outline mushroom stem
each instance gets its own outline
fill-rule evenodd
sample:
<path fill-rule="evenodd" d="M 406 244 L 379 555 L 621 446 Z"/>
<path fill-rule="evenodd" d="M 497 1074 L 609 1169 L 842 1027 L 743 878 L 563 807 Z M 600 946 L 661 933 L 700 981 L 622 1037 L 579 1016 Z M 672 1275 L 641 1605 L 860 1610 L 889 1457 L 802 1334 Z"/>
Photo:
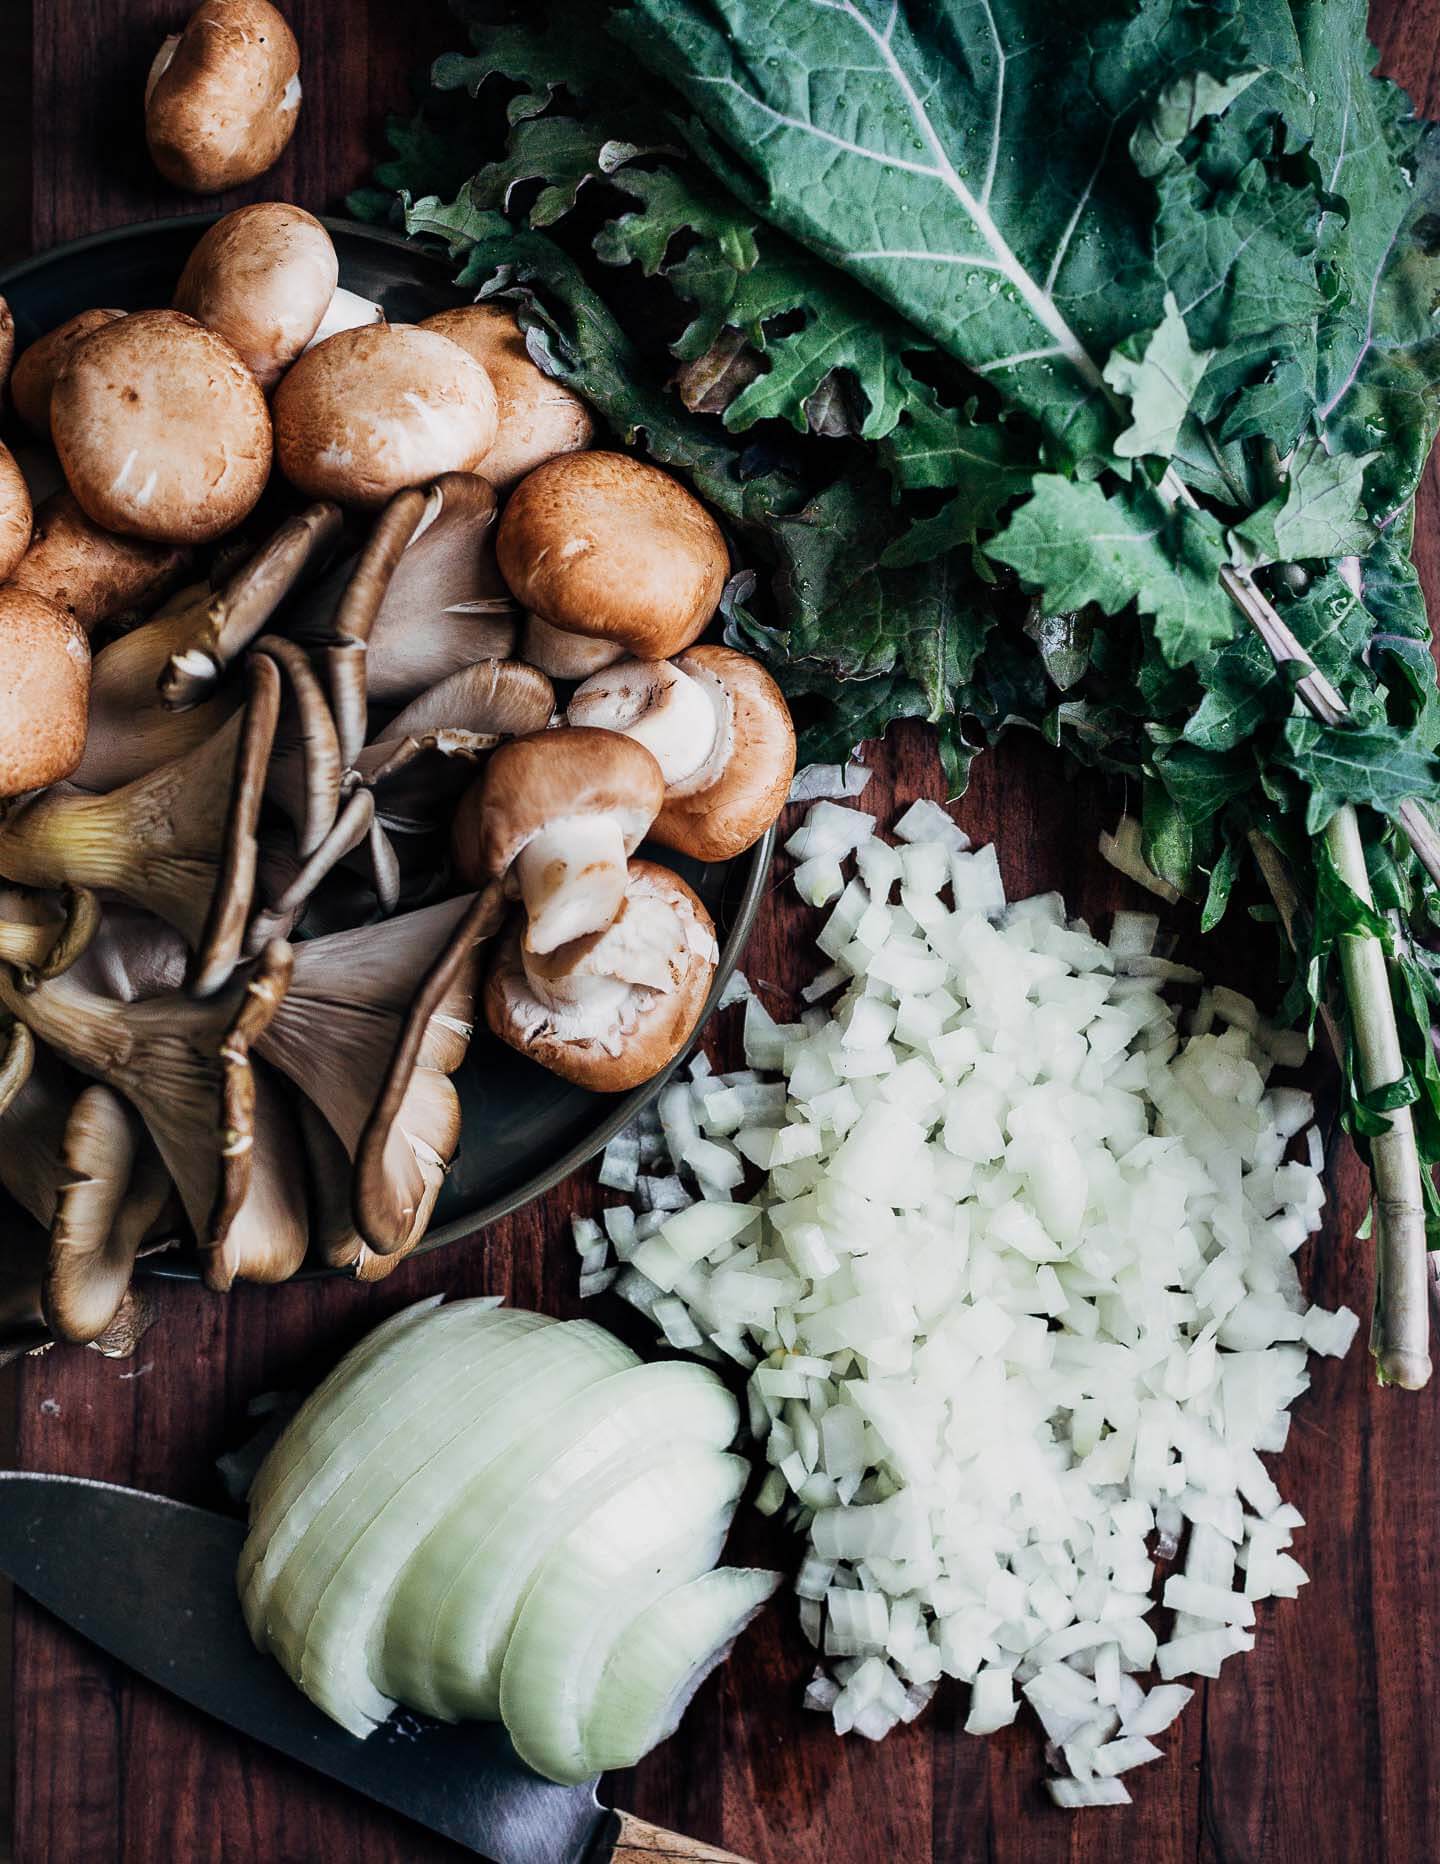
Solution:
<path fill-rule="evenodd" d="M 724 758 L 727 720 L 724 691 L 717 683 L 699 680 L 668 661 L 623 660 L 585 681 L 572 697 L 566 713 L 570 724 L 618 731 L 646 747 L 659 763 L 669 794 L 689 780 L 701 777 L 717 754 Z"/>
<path fill-rule="evenodd" d="M 626 850 L 622 829 L 613 815 L 593 814 L 556 819 L 540 829 L 520 852 L 514 867 L 528 918 L 524 944 L 529 952 L 545 953 L 611 924 L 625 896 Z"/>

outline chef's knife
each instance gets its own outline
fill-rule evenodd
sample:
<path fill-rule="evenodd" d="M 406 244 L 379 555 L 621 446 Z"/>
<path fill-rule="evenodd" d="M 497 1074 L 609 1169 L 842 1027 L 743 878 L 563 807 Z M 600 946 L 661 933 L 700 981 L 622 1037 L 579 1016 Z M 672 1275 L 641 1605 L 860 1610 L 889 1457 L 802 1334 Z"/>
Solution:
<path fill-rule="evenodd" d="M 568 1788 L 548 1783 L 522 1765 L 502 1729 L 493 1724 L 447 1725 L 407 1713 L 395 1716 L 365 1742 L 350 1736 L 310 1704 L 271 1659 L 254 1648 L 239 1610 L 234 1579 L 245 1526 L 234 1519 L 126 1488 L 72 1477 L 0 1471 L 0 1572 L 100 1648 L 203 1712 L 500 1864 L 744 1864 L 733 1855 L 601 1807 L 593 1785 Z"/>

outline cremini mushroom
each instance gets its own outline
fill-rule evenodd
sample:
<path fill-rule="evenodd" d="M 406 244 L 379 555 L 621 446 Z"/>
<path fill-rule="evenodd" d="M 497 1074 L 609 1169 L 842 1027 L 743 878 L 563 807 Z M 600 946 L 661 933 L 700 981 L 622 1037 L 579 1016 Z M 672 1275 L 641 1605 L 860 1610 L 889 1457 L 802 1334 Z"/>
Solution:
<path fill-rule="evenodd" d="M 98 993 L 73 970 L 26 991 L 6 968 L 0 966 L 0 1007 L 79 1071 L 106 1083 L 137 1108 L 171 1176 L 200 1249 L 210 1256 L 221 1250 L 246 1201 L 255 1159 L 255 1086 L 249 1059 L 251 1044 L 276 1011 L 288 977 L 291 948 L 278 941 L 223 989 L 205 1000 L 185 993 L 167 993 L 131 1003 Z M 268 1265 L 292 1254 L 274 1237 Z"/>
<path fill-rule="evenodd" d="M 51 433 L 51 400 L 56 380 L 75 349 L 97 331 L 125 317 L 125 311 L 112 308 L 94 308 L 77 314 L 29 344 L 16 358 L 10 380 L 11 401 L 17 415 L 39 437 L 48 441 Z"/>
<path fill-rule="evenodd" d="M 88 516 L 99 526 L 131 536 L 185 544 L 215 539 L 232 529 L 252 510 L 267 482 L 272 454 L 271 418 L 258 382 L 225 339 L 178 311 L 154 310 L 135 313 L 96 332 L 70 356 L 56 381 L 51 403 L 51 432 L 69 487 Z"/>
<path fill-rule="evenodd" d="M 724 538 L 710 513 L 677 481 L 651 465 L 611 451 L 563 454 L 532 471 L 514 490 L 499 525 L 496 554 L 505 581 L 522 606 L 557 631 L 613 642 L 639 658 L 667 659 L 694 642 L 716 611 L 729 565 Z M 554 665 L 545 660 L 541 667 L 558 678 Z"/>
<path fill-rule="evenodd" d="M 595 429 L 589 410 L 578 396 L 543 372 L 529 356 L 523 334 L 508 306 L 474 304 L 447 310 L 423 320 L 419 328 L 435 331 L 459 344 L 488 372 L 497 397 L 498 425 L 495 441 L 479 470 L 499 491 L 508 489 L 537 466 L 558 455 L 588 448 Z"/>
<path fill-rule="evenodd" d="M 644 747 L 614 732 L 575 728 L 514 739 L 497 749 L 458 807 L 452 829 L 452 852 L 456 873 L 466 886 L 501 879 L 524 900 L 526 914 L 525 947 L 542 954 L 611 924 L 625 895 L 627 859 L 645 836 L 663 801 L 663 778 L 658 763 Z"/>
<path fill-rule="evenodd" d="M 0 441 L 0 583 L 11 576 L 28 549 L 32 535 L 33 511 L 29 489 L 19 464 L 6 446 Z"/>
<path fill-rule="evenodd" d="M 451 339 L 412 325 L 377 324 L 340 331 L 304 353 L 279 382 L 273 400 L 277 459 L 284 476 L 307 496 L 376 509 L 403 488 L 420 485 L 442 473 L 475 468 L 494 444 L 497 426 L 496 394 L 484 369 Z"/>
<path fill-rule="evenodd" d="M 677 875 L 651 861 L 631 861 L 622 908 L 607 928 L 542 955 L 525 950 L 517 923 L 503 936 L 485 984 L 484 1004 L 488 1026 L 501 1040 L 568 1080 L 598 1092 L 624 1091 L 651 1079 L 679 1053 L 699 1022 L 719 957 L 713 924 L 702 902 Z"/>
<path fill-rule="evenodd" d="M 88 635 L 104 622 L 123 622 L 161 599 L 183 574 L 191 554 L 185 546 L 117 535 L 91 522 L 68 489 L 53 494 L 36 509 L 30 546 L 13 573 L 14 584 L 57 604 Z"/>
<path fill-rule="evenodd" d="M 411 1246 L 423 1232 L 458 1138 L 458 1101 L 447 1077 L 462 1061 L 468 1044 L 480 969 L 479 946 L 495 929 L 503 912 L 496 888 L 480 896 L 463 896 L 375 925 L 306 940 L 295 948 L 293 977 L 286 998 L 258 1043 L 258 1052 L 292 1081 L 323 1117 L 354 1167 L 353 1203 L 356 1226 L 370 1246 L 387 1255 Z"/>
<path fill-rule="evenodd" d="M 646 746 L 658 760 L 666 783 L 664 804 L 650 832 L 653 839 L 708 863 L 732 858 L 754 844 L 774 822 L 786 802 L 795 764 L 795 734 L 788 707 L 776 683 L 758 661 L 722 645 L 697 645 L 670 662 L 625 660 L 590 678 L 573 693 L 566 713 L 570 723 L 621 732 Z"/>
<path fill-rule="evenodd" d="M 369 706 L 402 707 L 451 674 L 484 659 L 508 656 L 514 641 L 514 607 L 494 562 L 495 493 L 487 481 L 471 473 L 447 473 L 427 487 L 403 490 L 381 511 L 359 556 L 338 566 L 303 604 L 289 631 L 323 653 L 343 759 L 353 765 L 367 739 Z"/>
<path fill-rule="evenodd" d="M 264 0 L 204 0 L 180 33 L 164 40 L 150 68 L 144 98 L 146 140 L 154 163 L 164 177 L 178 187 L 194 193 L 214 193 L 252 181 L 275 163 L 293 134 L 301 98 L 298 43 L 282 14 Z"/>
<path fill-rule="evenodd" d="M 0 876 L 31 886 L 90 886 L 112 892 L 163 919 L 180 931 L 193 953 L 192 988 L 201 995 L 215 991 L 228 977 L 240 953 L 253 892 L 257 857 L 256 832 L 268 761 L 279 711 L 279 677 L 273 660 L 257 655 L 247 664 L 248 702 L 207 742 L 116 791 L 98 796 L 68 787 L 51 789 L 22 803 L 0 822 Z"/>
<path fill-rule="evenodd" d="M 90 657 L 85 635 L 55 603 L 11 583 L 0 588 L 0 798 L 14 797 L 59 781 L 72 773 L 82 757 L 86 739 Z"/>
<path fill-rule="evenodd" d="M 225 337 L 266 390 L 272 388 L 292 362 L 310 345 L 341 329 L 381 320 L 380 307 L 338 288 L 338 260 L 331 237 L 319 220 L 300 208 L 283 202 L 259 202 L 238 209 L 212 225 L 197 244 L 183 270 L 172 301 L 173 306 Z"/>

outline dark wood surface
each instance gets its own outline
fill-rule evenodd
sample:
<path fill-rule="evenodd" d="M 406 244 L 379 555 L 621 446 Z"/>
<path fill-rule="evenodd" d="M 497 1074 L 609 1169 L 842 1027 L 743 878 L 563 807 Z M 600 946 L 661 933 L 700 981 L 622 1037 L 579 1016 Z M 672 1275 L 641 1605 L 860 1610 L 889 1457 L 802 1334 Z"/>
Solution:
<path fill-rule="evenodd" d="M 962 1735 L 965 1690 L 943 1689 L 931 1714 L 878 1747 L 833 1738 L 824 1719 L 797 1710 L 808 1661 L 786 1604 L 775 1609 L 698 1701 L 679 1738 L 613 1789 L 619 1804 L 765 1864 L 964 1864 L 981 1859 L 1013 1864 L 1182 1864 L 1421 1864 L 1440 1855 L 1440 1431 L 1435 1390 L 1418 1398 L 1377 1391 L 1359 1349 L 1343 1364 L 1315 1361 L 1313 1391 L 1300 1402 L 1280 1481 L 1310 1521 L 1297 1550 L 1313 1578 L 1298 1602 L 1262 1606 L 1256 1651 L 1202 1690 L 1158 1761 L 1133 1778 L 1134 1808 L 1065 1817 L 1042 1802 L 1037 1731 L 1028 1724 L 986 1743 Z M 462 1854 L 189 1713 L 22 1604 L 14 1620 L 15 1864 L 241 1864 L 426 1864 Z M 251 1394 L 309 1385 L 379 1316 L 430 1291 L 491 1292 L 566 1315 L 577 1308 L 567 1216 L 601 1201 L 588 1172 L 541 1203 L 466 1244 L 413 1261 L 373 1293 L 331 1282 L 217 1298 L 174 1284 L 160 1290 L 161 1321 L 129 1365 L 58 1352 L 26 1364 L 12 1388 L 20 1465 L 114 1479 L 204 1503 L 219 1500 L 212 1459 L 236 1434 Z M 0 6 L 0 243 L 13 252 L 185 206 L 146 166 L 139 128 L 139 93 L 154 44 L 185 12 L 160 0 L 34 0 L 33 12 L 5 0 Z M 403 100 L 409 71 L 454 34 L 434 0 L 289 0 L 304 56 L 305 99 L 296 140 L 282 165 L 246 196 L 289 197 L 321 210 L 363 176 L 385 107 Z M 976 837 L 996 835 L 1011 888 L 1063 887 L 1073 906 L 1099 915 L 1122 896 L 1094 853 L 1096 831 L 1116 802 L 1091 785 L 1066 783 L 1039 745 L 1018 744 L 982 762 L 959 817 Z M 1314 1298 L 1364 1308 L 1370 1284 L 1369 1246 L 1353 1240 L 1364 1193 L 1354 1161 L 1342 1148 L 1332 1172 L 1330 1221 L 1305 1265 Z M 1379 0 L 1372 17 L 1388 69 L 1408 81 L 1422 106 L 1440 111 L 1440 6 L 1433 0 Z M 780 1008 L 776 981 L 805 975 L 808 916 L 777 889 L 757 924 L 747 968 Z M 871 756 L 879 774 L 868 799 L 881 809 L 942 786 L 923 733 L 908 731 Z M 1440 595 L 1434 470 L 1421 507 L 1422 558 L 1432 599 Z M 785 1541 L 749 1526 L 745 1552 L 787 1559 Z M 1232 953 L 1233 982 L 1252 967 Z"/>

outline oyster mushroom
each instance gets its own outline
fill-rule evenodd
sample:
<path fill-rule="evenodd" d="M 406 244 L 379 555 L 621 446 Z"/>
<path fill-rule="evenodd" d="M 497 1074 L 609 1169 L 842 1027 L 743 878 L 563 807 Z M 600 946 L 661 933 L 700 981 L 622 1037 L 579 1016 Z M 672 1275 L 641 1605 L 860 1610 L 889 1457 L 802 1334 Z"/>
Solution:
<path fill-rule="evenodd" d="M 291 838 L 263 846 L 257 875 L 256 898 L 260 903 L 253 912 L 245 940 L 245 953 L 252 956 L 274 937 L 288 938 L 318 887 L 348 855 L 368 840 L 374 821 L 374 798 L 369 790 L 361 789 L 346 797 L 328 834 L 311 855 L 302 859 Z M 398 899 L 398 874 L 393 899 L 380 901 L 381 910 L 388 913 Z M 368 917 L 369 902 L 358 911 Z"/>
<path fill-rule="evenodd" d="M 90 659 L 86 638 L 67 614 L 41 596 L 11 584 L 0 587 L 0 798 L 15 797 L 70 776 L 81 759 L 86 741 Z"/>
<path fill-rule="evenodd" d="M 589 678 L 573 694 L 566 712 L 570 723 L 618 731 L 649 748 L 659 764 L 666 783 L 664 803 L 651 830 L 651 838 L 708 863 L 732 858 L 753 845 L 777 818 L 787 798 L 795 764 L 795 733 L 781 690 L 758 661 L 721 645 L 698 645 L 669 662 L 625 660 Z"/>
<path fill-rule="evenodd" d="M 728 570 L 728 554 L 723 536 L 711 515 L 680 483 L 655 467 L 614 452 L 596 451 L 564 454 L 535 469 L 514 490 L 497 530 L 497 557 L 503 577 L 520 604 L 555 631 L 615 643 L 637 657 L 665 660 L 689 646 L 706 627 L 717 608 Z M 543 630 L 531 632 L 530 651 L 570 647 L 570 643 L 551 643 Z M 561 673 L 548 656 L 535 662 L 554 677 L 575 677 Z"/>
<path fill-rule="evenodd" d="M 499 490 L 507 490 L 538 465 L 558 455 L 587 448 L 593 439 L 594 423 L 585 402 L 538 367 L 527 351 L 525 339 L 510 309 L 497 305 L 474 304 L 443 311 L 422 321 L 420 328 L 440 333 L 464 348 L 488 373 L 497 397 L 498 425 L 495 441 L 481 465 L 485 477 Z"/>
<path fill-rule="evenodd" d="M 122 619 L 160 599 L 183 573 L 190 554 L 184 546 L 116 535 L 91 522 L 68 490 L 53 495 L 36 509 L 30 546 L 13 573 L 14 583 L 57 604 L 89 636 L 101 623 Z"/>
<path fill-rule="evenodd" d="M 289 1098 L 281 1082 L 255 1062 L 250 1065 L 251 1108 L 249 1138 L 241 1136 L 231 1143 L 246 1143 L 251 1153 L 251 1166 L 238 1207 L 224 1227 L 216 1225 L 200 1244 L 201 1271 L 208 1288 L 226 1293 L 237 1280 L 271 1284 L 289 1280 L 302 1265 L 309 1247 L 309 1214 L 304 1194 L 304 1166 Z"/>
<path fill-rule="evenodd" d="M 223 216 L 200 238 L 181 275 L 171 304 L 227 339 L 266 391 L 273 387 L 290 365 L 307 347 L 342 328 L 381 321 L 380 307 L 338 287 L 338 260 L 330 236 L 320 221 L 300 208 L 283 202 L 259 202 Z"/>
<path fill-rule="evenodd" d="M 285 812 L 293 825 L 298 852 L 303 859 L 316 853 L 333 827 L 339 802 L 342 770 L 337 733 L 326 694 L 303 647 L 281 636 L 265 635 L 256 644 L 255 653 L 273 659 L 282 675 L 282 706 L 266 777 L 266 796 Z"/>
<path fill-rule="evenodd" d="M 0 441 L 0 581 L 8 580 L 28 550 L 32 534 L 33 513 L 29 488 L 14 454 Z"/>
<path fill-rule="evenodd" d="M 487 482 L 470 473 L 445 473 L 430 486 L 402 491 L 384 508 L 357 558 L 338 567 L 292 625 L 291 633 L 323 649 L 344 762 L 353 764 L 366 740 L 369 705 L 402 706 L 448 676 L 478 661 L 508 655 L 514 642 L 514 607 L 494 563 L 495 494 Z"/>
<path fill-rule="evenodd" d="M 457 875 L 466 886 L 501 879 L 524 900 L 526 914 L 525 947 L 543 954 L 586 934 L 601 931 L 612 922 L 625 895 L 627 859 L 645 836 L 662 803 L 664 786 L 659 765 L 646 748 L 616 733 L 578 728 L 514 739 L 498 748 L 461 802 L 452 825 L 452 854 Z"/>
<path fill-rule="evenodd" d="M 125 311 L 111 308 L 98 308 L 81 312 L 35 340 L 15 360 L 10 382 L 11 401 L 17 415 L 40 439 L 50 439 L 51 400 L 56 380 L 74 349 L 94 333 L 125 316 Z"/>
<path fill-rule="evenodd" d="M 397 492 L 450 471 L 474 469 L 492 447 L 497 429 L 496 395 L 485 370 L 461 347 L 435 332 L 408 325 L 376 324 L 339 331 L 298 358 L 278 384 L 273 399 L 277 459 L 284 476 L 307 496 L 368 508 L 379 508 Z"/>
<path fill-rule="evenodd" d="M 677 875 L 653 862 L 638 859 L 630 864 L 623 906 L 606 929 L 541 955 L 526 950 L 516 923 L 503 935 L 486 981 L 484 1003 L 487 1024 L 497 1037 L 563 1078 L 595 1091 L 623 1091 L 652 1078 L 679 1053 L 698 1025 L 719 958 L 713 923 L 701 901 Z"/>
<path fill-rule="evenodd" d="M 265 0 L 204 0 L 180 33 L 164 40 L 150 68 L 144 98 L 146 140 L 155 166 L 173 185 L 194 193 L 214 193 L 252 181 L 275 163 L 293 134 L 301 98 L 298 44 L 285 18 Z"/>
<path fill-rule="evenodd" d="M 358 1281 L 372 1282 L 390 1275 L 410 1251 L 403 1249 L 384 1255 L 371 1249 L 355 1226 L 350 1197 L 351 1162 L 341 1141 L 318 1110 L 302 1094 L 297 1101 L 298 1118 L 308 1165 L 313 1212 L 314 1243 L 327 1267 L 351 1271 Z M 417 1241 L 424 1228 L 418 1225 Z"/>
<path fill-rule="evenodd" d="M 522 658 L 554 680 L 573 681 L 581 680 L 623 658 L 627 649 L 617 641 L 569 632 L 555 627 L 536 614 L 527 612 L 522 623 L 519 651 Z"/>
<path fill-rule="evenodd" d="M 228 342 L 192 319 L 170 309 L 138 312 L 95 332 L 71 354 L 55 384 L 51 405 L 51 433 L 70 490 L 93 523 L 122 534 L 174 543 L 214 540 L 235 527 L 253 508 L 266 484 L 272 457 L 271 419 L 260 386 Z"/>
<path fill-rule="evenodd" d="M 0 1115 L 2 1115 L 24 1088 L 33 1070 L 35 1059 L 35 1044 L 30 1032 L 21 1024 L 6 1022 L 0 1029 Z"/>
<path fill-rule="evenodd" d="M 0 1209 L 0 1368 L 26 1354 L 41 1351 L 55 1343 L 45 1317 L 44 1296 L 51 1242 L 45 1231 L 24 1213 L 12 1207 Z M 113 1320 L 89 1346 L 107 1358 L 129 1358 L 156 1317 L 150 1304 L 134 1287 L 127 1289 Z"/>
<path fill-rule="evenodd" d="M 196 993 L 206 995 L 225 983 L 239 955 L 253 892 L 257 857 L 256 827 L 279 709 L 279 677 L 273 660 L 257 655 L 248 663 L 249 699 L 209 742 L 106 795 L 55 787 L 17 806 L 0 823 L 0 876 L 32 886 L 90 886 L 114 893 L 165 920 L 181 932 L 194 955 L 191 984 Z"/>
<path fill-rule="evenodd" d="M 355 1224 L 369 1246 L 387 1255 L 409 1247 L 422 1234 L 458 1138 L 458 1100 L 446 1076 L 458 1066 L 468 1048 L 479 969 L 479 946 L 499 924 L 502 910 L 497 888 L 478 896 L 463 896 L 375 925 L 308 940 L 295 948 L 293 977 L 284 1002 L 258 1043 L 258 1052 L 292 1081 L 323 1117 L 352 1163 Z"/>
<path fill-rule="evenodd" d="M 25 893 L 16 888 L 0 887 L 0 961 L 12 966 L 26 983 L 54 976 L 71 967 L 88 947 L 100 923 L 100 907 L 95 895 L 84 888 L 69 890 L 63 895 Z"/>
<path fill-rule="evenodd" d="M 117 1091 L 139 1112 L 169 1172 L 202 1252 L 221 1251 L 247 1200 L 255 1158 L 255 1087 L 249 1056 L 251 1045 L 273 1016 L 289 979 L 290 947 L 277 941 L 246 971 L 208 999 L 170 992 L 131 1002 L 99 993 L 73 971 L 25 990 L 10 971 L 0 966 L 0 1007 L 74 1067 Z M 268 1221 L 285 1205 L 282 1198 L 265 1210 Z M 280 1238 L 266 1247 L 288 1260 Z"/>

